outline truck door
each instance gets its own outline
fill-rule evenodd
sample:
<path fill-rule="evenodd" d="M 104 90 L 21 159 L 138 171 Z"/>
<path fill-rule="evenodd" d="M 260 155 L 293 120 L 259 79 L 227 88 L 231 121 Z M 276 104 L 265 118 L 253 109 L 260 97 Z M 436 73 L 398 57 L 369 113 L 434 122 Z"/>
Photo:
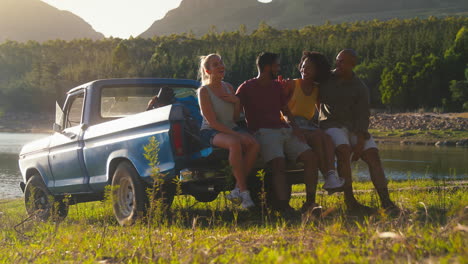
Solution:
<path fill-rule="evenodd" d="M 57 194 L 62 193 L 77 193 L 89 191 L 89 177 L 87 177 L 83 159 L 83 143 L 82 139 L 83 135 L 82 124 L 85 96 L 85 91 L 84 89 L 68 95 L 64 109 L 64 124 L 61 124 L 64 131 L 55 133 L 52 137 L 49 155 L 49 162 L 54 180 L 54 185 L 52 192 Z"/>

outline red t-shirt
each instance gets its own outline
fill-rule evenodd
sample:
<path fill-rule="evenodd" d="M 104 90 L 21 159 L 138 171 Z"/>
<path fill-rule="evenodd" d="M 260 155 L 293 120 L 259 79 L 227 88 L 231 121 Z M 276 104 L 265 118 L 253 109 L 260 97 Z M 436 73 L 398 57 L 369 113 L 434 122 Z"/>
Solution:
<path fill-rule="evenodd" d="M 236 94 L 239 98 L 244 111 L 247 123 L 248 129 L 254 132 L 261 128 L 283 128 L 289 126 L 282 120 L 281 110 L 287 103 L 287 99 L 282 90 L 282 84 L 275 80 L 271 82 L 271 85 L 267 86 L 261 86 L 256 78 L 254 78 L 243 83 L 238 89 Z"/>

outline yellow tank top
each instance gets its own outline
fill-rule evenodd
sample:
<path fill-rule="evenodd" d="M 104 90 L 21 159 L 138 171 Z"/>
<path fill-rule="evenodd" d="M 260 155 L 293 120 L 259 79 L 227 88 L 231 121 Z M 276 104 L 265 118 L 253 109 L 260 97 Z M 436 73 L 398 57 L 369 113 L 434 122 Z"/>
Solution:
<path fill-rule="evenodd" d="M 311 95 L 308 96 L 304 94 L 301 85 L 301 79 L 295 79 L 294 82 L 294 90 L 292 95 L 288 103 L 288 106 L 291 112 L 295 116 L 300 116 L 305 118 L 308 120 L 312 119 L 315 113 L 315 106 L 318 100 L 319 89 L 313 89 Z"/>

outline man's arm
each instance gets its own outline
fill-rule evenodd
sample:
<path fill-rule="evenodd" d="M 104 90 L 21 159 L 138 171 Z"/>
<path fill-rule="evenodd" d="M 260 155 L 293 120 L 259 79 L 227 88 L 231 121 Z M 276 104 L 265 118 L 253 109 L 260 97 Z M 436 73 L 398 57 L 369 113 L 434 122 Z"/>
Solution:
<path fill-rule="evenodd" d="M 293 130 L 293 132 L 300 140 L 305 142 L 305 138 L 304 135 L 298 126 L 295 122 L 295 119 L 288 106 L 288 102 L 290 98 L 289 98 L 287 93 L 285 93 L 284 88 L 282 85 L 280 91 L 279 89 L 280 95 L 280 99 L 282 107 L 281 110 L 282 115 L 288 119 L 286 120 Z M 294 82 L 290 82 L 291 85 Z"/>
<path fill-rule="evenodd" d="M 240 104 L 241 110 L 245 102 L 245 94 L 244 96 L 245 92 L 244 89 L 245 83 L 244 83 L 240 85 L 235 93 L 235 95 L 239 98 L 240 102 Z"/>
<path fill-rule="evenodd" d="M 293 130 L 293 132 L 301 141 L 306 142 L 305 137 L 304 135 L 297 124 L 296 125 L 294 117 L 289 108 L 287 104 L 285 104 L 281 110 L 282 114 L 287 118 L 288 123 L 291 127 Z"/>
<path fill-rule="evenodd" d="M 356 106 L 354 110 L 354 116 L 356 117 L 353 128 L 353 132 L 357 135 L 363 136 L 366 140 L 370 138 L 370 134 L 368 132 L 370 113 L 369 93 L 368 88 L 361 80 L 361 85 L 357 95 L 357 102 Z"/>
<path fill-rule="evenodd" d="M 357 143 L 353 149 L 353 155 L 351 159 L 353 161 L 357 161 L 361 157 L 364 147 L 365 143 L 370 137 L 368 130 L 370 113 L 369 94 L 367 86 L 361 82 L 358 92 L 356 102 L 356 106 L 354 110 L 354 115 L 356 118 L 354 123 L 353 130 L 357 137 Z"/>
<path fill-rule="evenodd" d="M 289 108 L 286 104 L 281 110 L 283 116 L 287 118 L 287 120 L 286 120 L 291 127 L 292 128 L 298 128 L 297 123 L 296 125 L 294 117 Z"/>
<path fill-rule="evenodd" d="M 156 106 L 158 101 L 158 97 L 156 96 L 154 96 L 148 103 L 146 110 L 146 111 L 150 110 L 157 107 L 154 106 Z"/>

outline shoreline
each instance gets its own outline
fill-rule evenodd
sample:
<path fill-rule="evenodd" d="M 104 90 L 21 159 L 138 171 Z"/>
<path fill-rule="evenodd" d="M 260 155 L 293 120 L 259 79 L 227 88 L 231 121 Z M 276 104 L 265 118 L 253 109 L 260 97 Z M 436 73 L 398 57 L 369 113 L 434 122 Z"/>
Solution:
<path fill-rule="evenodd" d="M 416 145 L 437 146 L 453 146 L 468 147 L 468 112 L 462 113 L 446 113 L 442 114 L 434 113 L 397 113 L 393 114 L 375 112 L 371 114 L 369 130 L 377 143 L 382 144 Z M 50 113 L 5 113 L 0 118 L 0 133 L 41 133 L 50 134 L 54 132 L 51 128 L 54 121 L 54 115 Z"/>
<path fill-rule="evenodd" d="M 394 145 L 411 145 L 428 146 L 443 147 L 441 146 L 450 147 L 468 147 L 468 137 L 460 139 L 455 137 L 453 138 L 435 139 L 437 138 L 431 139 L 426 139 L 422 140 L 409 137 L 390 137 L 392 136 L 385 137 L 377 136 L 373 136 L 375 141 L 377 144 Z M 429 131 L 422 131 L 423 133 Z M 382 131 L 385 132 L 390 132 L 388 131 Z"/>
<path fill-rule="evenodd" d="M 370 132 L 378 143 L 383 144 L 417 145 L 438 146 L 453 146 L 468 147 L 468 113 L 446 113 L 442 114 L 434 113 L 399 113 L 395 114 L 381 113 L 373 113 L 370 118 Z"/>

